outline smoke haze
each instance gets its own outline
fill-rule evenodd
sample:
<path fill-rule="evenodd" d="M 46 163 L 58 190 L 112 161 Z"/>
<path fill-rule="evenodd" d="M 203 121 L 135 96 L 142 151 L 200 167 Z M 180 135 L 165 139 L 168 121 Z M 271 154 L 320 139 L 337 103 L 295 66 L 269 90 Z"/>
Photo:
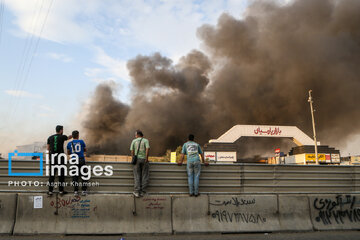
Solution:
<path fill-rule="evenodd" d="M 194 133 L 198 142 L 203 144 L 212 138 L 216 138 L 235 124 L 295 125 L 311 136 L 312 131 L 309 106 L 307 102 L 309 88 L 313 90 L 316 110 L 315 114 L 319 141 L 338 147 L 348 138 L 360 132 L 360 97 L 360 0 L 337 1 L 333 0 L 297 0 L 288 5 L 281 6 L 271 2 L 256 1 L 248 9 L 244 19 L 237 19 L 225 13 L 221 15 L 216 25 L 203 25 L 198 30 L 198 36 L 202 43 L 204 51 L 194 50 L 183 57 L 175 64 L 168 58 L 157 53 L 149 56 L 140 55 L 128 62 L 128 67 L 132 82 L 132 97 L 130 106 L 122 103 L 113 96 L 116 89 L 110 84 L 103 83 L 97 87 L 91 99 L 83 125 L 87 141 L 95 152 L 113 154 L 128 154 L 129 143 L 136 129 L 142 129 L 147 138 L 151 141 L 152 154 L 160 155 L 165 153 L 166 149 L 174 149 L 185 141 L 188 133 Z"/>

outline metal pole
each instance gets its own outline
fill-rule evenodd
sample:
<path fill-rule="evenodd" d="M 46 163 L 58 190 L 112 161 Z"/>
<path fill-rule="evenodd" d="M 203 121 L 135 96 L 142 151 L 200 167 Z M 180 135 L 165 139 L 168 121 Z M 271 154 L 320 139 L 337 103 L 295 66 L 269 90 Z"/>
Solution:
<path fill-rule="evenodd" d="M 312 90 L 309 90 L 309 97 L 308 101 L 310 104 L 312 120 L 313 132 L 314 136 L 314 140 L 315 154 L 316 164 L 319 164 L 318 157 L 317 145 L 316 132 L 314 116 L 313 101 L 311 93 L 312 93 Z"/>

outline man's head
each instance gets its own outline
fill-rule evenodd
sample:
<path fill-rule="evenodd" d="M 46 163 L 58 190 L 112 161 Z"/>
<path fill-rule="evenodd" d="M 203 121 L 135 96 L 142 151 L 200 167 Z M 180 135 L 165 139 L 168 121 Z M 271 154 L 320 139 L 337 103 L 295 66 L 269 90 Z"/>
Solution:
<path fill-rule="evenodd" d="M 143 137 L 143 134 L 141 130 L 136 130 L 135 135 L 135 137 L 139 138 L 137 137 Z"/>
<path fill-rule="evenodd" d="M 76 130 L 72 132 L 72 135 L 73 139 L 78 139 L 79 137 L 79 131 Z"/>
<path fill-rule="evenodd" d="M 63 126 L 59 125 L 57 125 L 56 128 L 56 133 L 59 134 L 63 134 Z"/>
<path fill-rule="evenodd" d="M 194 135 L 193 134 L 189 134 L 188 139 L 190 141 L 194 141 Z"/>

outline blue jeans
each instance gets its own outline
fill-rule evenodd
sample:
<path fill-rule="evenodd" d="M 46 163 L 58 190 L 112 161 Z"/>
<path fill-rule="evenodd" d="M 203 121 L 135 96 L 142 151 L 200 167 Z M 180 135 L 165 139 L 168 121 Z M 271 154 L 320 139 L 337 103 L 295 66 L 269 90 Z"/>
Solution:
<path fill-rule="evenodd" d="M 188 162 L 187 165 L 188 182 L 189 188 L 189 193 L 197 195 L 198 193 L 199 184 L 199 180 L 201 169 L 201 165 L 200 161 L 195 161 L 197 162 Z"/>

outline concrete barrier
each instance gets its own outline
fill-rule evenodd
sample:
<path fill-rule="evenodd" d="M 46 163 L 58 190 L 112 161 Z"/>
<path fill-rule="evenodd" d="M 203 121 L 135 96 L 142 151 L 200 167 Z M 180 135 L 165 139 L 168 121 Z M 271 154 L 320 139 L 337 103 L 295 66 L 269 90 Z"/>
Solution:
<path fill-rule="evenodd" d="M 74 197 L 70 194 L 63 197 L 48 197 L 44 194 L 0 194 L 0 233 L 11 234 L 13 228 L 13 234 L 108 234 L 145 233 L 168 234 L 174 233 L 231 232 L 258 232 L 295 231 L 360 229 L 360 194 L 338 195 L 333 194 L 325 195 L 290 195 L 286 194 L 276 195 L 202 195 L 196 198 L 182 195 L 175 196 L 163 195 L 149 195 L 142 198 L 135 198 L 131 195 L 111 194 L 91 194 L 85 197 Z M 15 208 L 16 210 L 16 219 L 14 227 Z"/>
<path fill-rule="evenodd" d="M 277 195 L 214 195 L 206 196 L 204 195 L 198 198 L 188 197 L 173 197 L 173 232 L 253 232 L 276 231 L 280 230 L 277 207 Z"/>
<path fill-rule="evenodd" d="M 46 195 L 36 194 L 19 194 L 18 201 L 17 218 L 14 230 L 14 234 L 110 234 L 133 233 L 171 233 L 171 200 L 169 196 L 150 196 L 134 200 L 131 195 L 103 194 L 99 194 L 89 195 L 85 197 L 74 197 L 70 195 L 57 198 L 54 196 L 49 199 Z M 42 196 L 42 208 L 35 208 L 35 204 L 34 199 L 38 196 Z"/>
<path fill-rule="evenodd" d="M 10 234 L 12 233 L 15 221 L 16 205 L 16 199 L 17 195 L 15 194 L 5 193 L 1 193 L 0 196 L 0 234 Z"/>
<path fill-rule="evenodd" d="M 320 194 L 318 195 L 309 195 L 310 207 L 311 218 L 313 226 L 315 230 L 350 230 L 348 229 L 356 230 L 360 230 L 360 195 L 354 194 L 345 194 L 333 195 L 335 194 L 325 195 Z"/>
<path fill-rule="evenodd" d="M 311 224 L 309 205 L 308 197 L 305 195 L 279 195 L 278 197 L 279 215 L 280 227 L 282 231 L 309 231 L 313 230 L 312 223 Z"/>

